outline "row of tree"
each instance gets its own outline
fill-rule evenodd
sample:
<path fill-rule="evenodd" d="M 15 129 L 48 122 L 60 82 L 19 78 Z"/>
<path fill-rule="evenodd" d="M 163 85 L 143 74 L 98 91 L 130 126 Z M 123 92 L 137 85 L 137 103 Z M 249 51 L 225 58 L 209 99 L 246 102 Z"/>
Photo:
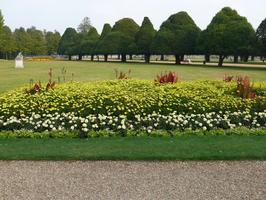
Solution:
<path fill-rule="evenodd" d="M 21 28 L 16 29 L 13 33 L 8 26 L 4 25 L 4 20 L 0 10 L 0 59 L 7 59 L 14 58 L 18 52 L 22 51 L 26 55 L 46 55 L 57 54 L 58 50 L 59 42 L 61 38 L 60 33 L 56 31 L 52 32 L 48 32 L 39 30 L 33 27 L 27 29 Z"/>
<path fill-rule="evenodd" d="M 174 55 L 178 65 L 184 59 L 184 55 L 205 55 L 205 59 L 208 63 L 211 55 L 219 55 L 219 66 L 222 66 L 224 59 L 228 56 L 234 56 L 234 61 L 237 62 L 239 57 L 246 62 L 249 56 L 266 56 L 266 20 L 263 21 L 256 32 L 246 18 L 241 16 L 233 9 L 226 7 L 216 14 L 216 15 L 206 29 L 202 31 L 200 29 L 186 12 L 180 12 L 171 16 L 163 23 L 158 31 L 155 30 L 149 18 L 145 17 L 140 28 L 134 20 L 126 18 L 120 20 L 112 27 L 108 24 L 104 25 L 101 35 L 99 35 L 96 29 L 88 24 L 87 25 L 88 28 L 78 32 L 72 28 L 67 28 L 59 43 L 59 53 L 63 55 L 69 55 L 69 60 L 74 55 L 79 55 L 79 60 L 85 55 L 91 55 L 92 60 L 94 55 L 103 54 L 106 62 L 109 55 L 117 54 L 121 56 L 122 62 L 126 62 L 126 55 L 144 55 L 147 63 L 150 61 L 150 55 Z"/>
<path fill-rule="evenodd" d="M 85 18 L 79 26 L 77 30 L 73 28 L 67 28 L 62 36 L 57 32 L 52 32 L 40 31 L 33 27 L 26 30 L 22 28 L 17 29 L 13 32 L 4 24 L 2 15 L 0 13 L 0 57 L 7 57 L 20 51 L 27 55 L 38 55 L 53 54 L 68 55 L 70 60 L 72 56 L 77 55 L 81 60 L 84 55 L 90 55 L 93 61 L 95 55 L 104 55 L 104 60 L 108 61 L 108 55 L 120 55 L 122 62 L 126 62 L 127 55 L 144 55 L 146 63 L 149 63 L 151 55 L 169 55 L 174 55 L 178 65 L 183 60 L 185 55 L 205 55 L 206 62 L 210 60 L 210 55 L 219 55 L 219 65 L 222 66 L 224 59 L 228 56 L 234 56 L 234 61 L 237 62 L 239 57 L 245 62 L 251 56 L 260 56 L 262 57 L 266 55 L 266 18 L 260 25 L 256 32 L 246 18 L 241 16 L 233 9 L 226 7 L 216 14 L 206 29 L 202 31 L 200 29 L 186 12 L 180 12 L 171 16 L 163 23 L 158 31 L 155 30 L 149 18 L 145 17 L 140 27 L 133 19 L 125 18 L 117 21 L 112 28 L 109 24 L 105 24 L 100 35 L 91 24 L 89 18 Z"/>

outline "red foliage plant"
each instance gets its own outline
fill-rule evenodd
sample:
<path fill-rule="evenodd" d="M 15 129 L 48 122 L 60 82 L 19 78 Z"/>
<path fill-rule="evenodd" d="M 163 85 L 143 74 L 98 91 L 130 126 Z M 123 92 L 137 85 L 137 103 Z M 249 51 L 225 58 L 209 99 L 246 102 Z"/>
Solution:
<path fill-rule="evenodd" d="M 250 82 L 250 80 L 248 76 L 242 77 L 243 76 L 239 76 L 238 78 L 237 76 L 237 95 L 242 98 L 245 99 L 252 99 L 256 98 L 256 94 L 253 90 L 253 86 L 254 84 Z"/>
<path fill-rule="evenodd" d="M 43 89 L 43 88 L 40 81 L 38 82 L 40 83 L 37 83 L 33 84 L 33 80 L 30 81 L 30 86 L 27 90 L 26 88 L 26 93 L 32 95 L 37 94 L 35 93 L 39 93 L 44 90 Z M 56 83 L 54 82 L 56 81 L 52 81 L 52 77 L 53 77 L 52 73 L 52 69 L 50 69 L 48 74 L 49 76 L 49 80 L 46 86 L 46 91 L 48 91 L 50 89 L 54 89 Z"/>
<path fill-rule="evenodd" d="M 155 83 L 164 84 L 168 83 L 172 83 L 172 84 L 177 82 L 179 78 L 178 79 L 178 75 L 174 72 L 172 72 L 170 71 L 169 73 L 165 72 L 166 73 L 162 73 L 155 78 Z"/>
<path fill-rule="evenodd" d="M 225 82 L 232 82 L 234 80 L 234 76 L 228 75 L 225 74 L 223 80 Z"/>
<path fill-rule="evenodd" d="M 115 69 L 116 77 L 116 79 L 121 80 L 125 80 L 130 79 L 131 70 L 129 69 L 130 70 L 126 73 L 122 71 L 117 71 L 119 70 Z"/>
<path fill-rule="evenodd" d="M 55 85 L 55 81 L 52 81 L 53 75 L 51 67 L 50 70 L 48 74 L 49 78 L 49 80 L 46 86 L 46 91 L 50 89 L 54 89 Z"/>

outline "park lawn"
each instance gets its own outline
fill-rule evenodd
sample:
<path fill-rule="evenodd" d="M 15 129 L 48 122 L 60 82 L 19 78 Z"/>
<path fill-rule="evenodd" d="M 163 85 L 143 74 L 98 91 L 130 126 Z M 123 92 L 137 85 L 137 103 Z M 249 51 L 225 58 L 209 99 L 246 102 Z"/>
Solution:
<path fill-rule="evenodd" d="M 102 138 L 78 139 L 0 139 L 0 160 L 266 160 L 266 136 L 239 136 L 233 135 L 231 136 L 190 136 L 168 137 L 124 137 Z"/>
<path fill-rule="evenodd" d="M 53 80 L 58 81 L 58 77 L 63 80 L 61 71 L 64 66 L 67 71 L 66 81 L 72 81 L 72 72 L 74 76 L 73 80 L 82 82 L 98 80 L 106 80 L 115 79 L 115 69 L 126 72 L 130 69 L 132 70 L 131 77 L 135 79 L 141 79 L 154 80 L 155 76 L 160 73 L 166 71 L 174 71 L 178 73 L 181 80 L 196 80 L 209 79 L 221 80 L 225 74 L 230 75 L 248 75 L 255 81 L 266 81 L 266 69 L 253 67 L 247 68 L 235 67 L 199 66 L 164 64 L 155 64 L 133 63 L 107 62 L 109 63 L 101 62 L 79 61 L 59 61 L 37 62 L 29 61 L 25 63 L 25 69 L 14 69 L 14 61 L 8 61 L 0 60 L 0 92 L 8 91 L 24 85 L 28 85 L 32 78 L 35 82 L 42 81 L 43 83 L 48 81 L 48 72 L 51 67 L 54 72 Z"/>

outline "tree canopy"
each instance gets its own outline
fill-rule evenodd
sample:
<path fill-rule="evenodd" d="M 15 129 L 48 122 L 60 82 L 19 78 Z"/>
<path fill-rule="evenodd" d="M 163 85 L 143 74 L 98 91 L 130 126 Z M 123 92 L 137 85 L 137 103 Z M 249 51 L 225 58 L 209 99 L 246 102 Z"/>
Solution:
<path fill-rule="evenodd" d="M 59 54 L 64 55 L 68 55 L 70 60 L 72 55 L 77 55 L 76 47 L 77 41 L 77 33 L 75 29 L 73 28 L 67 28 L 63 35 L 62 36 L 59 43 L 59 47 L 58 50 Z"/>
<path fill-rule="evenodd" d="M 77 41 L 78 39 L 77 46 L 77 51 L 79 55 L 79 59 L 82 59 L 82 56 L 85 55 L 92 55 L 94 54 L 94 50 L 98 41 L 100 36 L 99 35 L 96 29 L 97 28 L 91 27 L 91 29 L 86 33 L 78 33 L 77 37 L 78 35 Z"/>
<path fill-rule="evenodd" d="M 261 56 L 266 56 L 266 19 L 264 19 L 259 26 L 256 32 L 256 35 L 259 47 L 259 51 Z"/>
<path fill-rule="evenodd" d="M 255 32 L 251 25 L 245 17 L 240 16 L 237 12 L 228 7 L 226 7 L 216 14 L 216 15 L 208 26 L 206 30 L 202 33 L 200 41 L 203 43 L 203 51 L 213 54 L 219 55 L 220 57 L 219 62 L 219 66 L 222 66 L 225 57 L 231 55 L 237 55 L 237 54 L 245 56 L 249 55 L 254 51 L 253 47 L 255 43 Z"/>
<path fill-rule="evenodd" d="M 4 35 L 4 20 L 1 10 L 0 11 L 0 52 L 3 51 L 4 45 L 4 37 L 3 39 Z"/>
<path fill-rule="evenodd" d="M 154 38 L 156 34 L 156 30 L 154 29 L 153 25 L 149 19 L 148 17 L 145 17 L 139 30 L 136 35 L 136 39 L 137 53 L 140 54 L 144 54 L 145 56 L 145 61 L 148 63 L 150 60 L 151 50 L 150 48 Z"/>
<path fill-rule="evenodd" d="M 29 51 L 30 55 L 47 55 L 47 49 L 45 37 L 44 33 L 42 31 L 38 30 L 34 27 L 30 27 L 32 28 L 27 29 L 27 33 L 29 37 Z"/>
<path fill-rule="evenodd" d="M 103 29 L 101 34 L 100 39 L 102 39 L 111 32 L 112 28 L 110 24 L 106 23 L 105 25 L 104 23 Z"/>
<path fill-rule="evenodd" d="M 61 36 L 59 32 L 55 31 L 53 32 L 49 31 L 45 33 L 45 38 L 47 45 L 47 51 L 48 55 L 56 54 L 58 49 Z"/>
<path fill-rule="evenodd" d="M 135 38 L 136 34 L 139 30 L 139 26 L 138 25 L 133 19 L 128 18 L 124 18 L 118 21 L 117 21 L 112 29 L 98 44 L 97 48 L 97 52 L 100 52 L 104 54 L 121 54 L 122 56 L 122 61 L 125 62 L 126 60 L 126 55 L 132 53 L 132 50 L 135 46 Z"/>
<path fill-rule="evenodd" d="M 195 23 L 191 17 L 185 12 L 179 12 L 179 13 L 172 15 L 161 25 L 160 29 L 157 34 L 152 45 L 152 51 L 157 54 L 164 54 L 175 55 L 176 59 L 176 62 L 178 65 L 183 58 L 185 54 L 194 54 L 196 50 L 196 46 L 199 35 L 200 34 L 200 30 Z"/>

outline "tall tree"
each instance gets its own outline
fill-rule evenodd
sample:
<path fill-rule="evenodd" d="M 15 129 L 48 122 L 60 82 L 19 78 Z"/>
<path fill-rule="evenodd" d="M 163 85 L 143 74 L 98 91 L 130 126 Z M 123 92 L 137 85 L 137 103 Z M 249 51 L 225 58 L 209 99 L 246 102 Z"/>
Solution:
<path fill-rule="evenodd" d="M 85 17 L 79 25 L 77 29 L 78 32 L 81 33 L 88 33 L 92 27 L 90 19 L 91 18 Z"/>
<path fill-rule="evenodd" d="M 97 51 L 102 53 L 105 54 L 121 54 L 122 56 L 122 62 L 126 62 L 126 55 L 128 54 L 132 54 L 132 46 L 136 46 L 134 45 L 136 33 L 139 31 L 139 27 L 137 23 L 132 19 L 128 18 L 124 18 L 116 22 L 111 32 L 104 37 L 99 43 L 97 47 Z"/>
<path fill-rule="evenodd" d="M 47 46 L 47 51 L 48 55 L 57 54 L 60 40 L 61 36 L 59 32 L 56 31 L 52 32 L 50 31 L 45 33 L 45 38 Z"/>
<path fill-rule="evenodd" d="M 264 19 L 259 26 L 256 32 L 257 41 L 259 46 L 259 55 L 264 56 L 265 58 L 266 54 L 266 19 Z"/>
<path fill-rule="evenodd" d="M 247 57 L 253 52 L 253 46 L 255 43 L 255 32 L 251 25 L 245 17 L 240 16 L 237 12 L 228 7 L 226 7 L 216 14 L 216 15 L 212 20 L 210 24 L 204 32 L 203 36 L 204 38 L 203 43 L 204 41 L 204 51 L 214 54 L 219 55 L 219 61 L 218 66 L 222 66 L 224 60 L 226 56 L 232 55 L 237 56 L 239 55 Z"/>
<path fill-rule="evenodd" d="M 31 53 L 31 39 L 29 35 L 24 28 L 20 27 L 22 28 L 16 29 L 15 28 L 14 35 L 15 40 L 16 44 L 16 47 L 18 51 L 23 52 L 24 55 L 30 55 Z"/>
<path fill-rule="evenodd" d="M 4 41 L 5 43 L 4 38 L 4 20 L 1 10 L 0 11 L 0 52 L 2 52 L 4 47 Z"/>
<path fill-rule="evenodd" d="M 112 31 L 112 28 L 110 24 L 106 23 L 107 24 L 104 24 L 101 35 L 100 36 L 99 40 L 94 50 L 96 54 L 97 53 L 100 54 L 104 54 L 104 61 L 107 62 L 108 60 L 108 56 L 109 52 L 105 51 L 107 50 L 101 49 L 103 47 L 102 43 L 101 43 L 106 36 Z"/>
<path fill-rule="evenodd" d="M 77 45 L 76 47 L 77 53 L 79 56 L 79 60 L 82 60 L 82 56 L 87 55 L 91 55 L 92 61 L 94 57 L 94 50 L 98 41 L 100 36 L 97 31 L 96 28 L 92 27 L 89 31 L 88 33 L 78 33 Z"/>
<path fill-rule="evenodd" d="M 150 62 L 151 50 L 150 51 L 151 44 L 156 34 L 156 30 L 154 29 L 153 25 L 149 19 L 148 17 L 145 17 L 143 21 L 139 31 L 136 35 L 136 41 L 137 49 L 138 53 L 143 54 L 144 54 L 145 58 L 145 62 L 148 63 Z"/>
<path fill-rule="evenodd" d="M 71 57 L 76 54 L 77 37 L 77 33 L 75 29 L 71 28 L 67 28 L 61 38 L 59 44 L 58 53 L 62 55 L 67 55 L 69 56 L 69 60 L 71 60 Z"/>
<path fill-rule="evenodd" d="M 2 53 L 4 54 L 4 58 L 7 59 L 11 58 L 11 55 L 15 53 L 16 51 L 16 45 L 15 40 L 13 34 L 11 30 L 8 26 L 4 26 L 3 31 L 3 46 L 2 51 L 3 51 Z"/>
<path fill-rule="evenodd" d="M 27 28 L 27 32 L 29 36 L 31 41 L 30 44 L 30 54 L 33 55 L 47 55 L 47 49 L 45 37 L 44 33 L 40 30 L 36 29 L 36 27 L 32 27 L 28 29 Z"/>
<path fill-rule="evenodd" d="M 185 12 L 180 12 L 171 16 L 161 25 L 160 29 L 155 37 L 152 47 L 153 52 L 160 54 L 168 54 L 175 55 L 176 60 L 176 64 L 180 64 L 181 60 L 183 60 L 185 54 L 191 54 L 195 53 L 197 41 L 199 36 L 200 30 L 195 23 L 191 17 Z"/>

